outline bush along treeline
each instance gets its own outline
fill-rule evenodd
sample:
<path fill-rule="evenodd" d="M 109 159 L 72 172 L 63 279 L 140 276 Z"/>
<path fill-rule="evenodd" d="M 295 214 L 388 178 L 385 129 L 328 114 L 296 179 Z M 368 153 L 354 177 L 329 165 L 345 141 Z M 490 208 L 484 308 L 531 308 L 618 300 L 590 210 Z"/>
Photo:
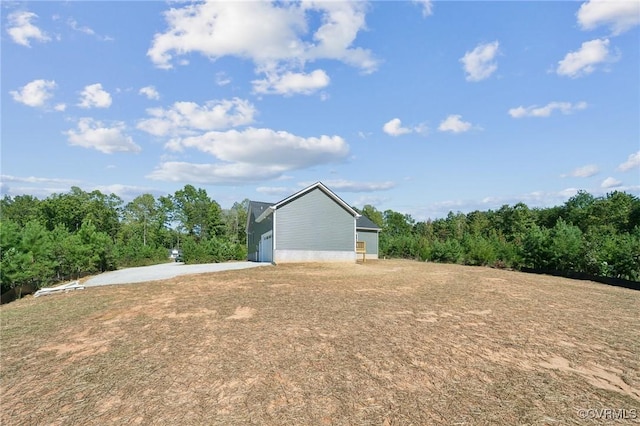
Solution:
<path fill-rule="evenodd" d="M 0 276 L 2 293 L 14 288 L 19 298 L 22 286 L 34 289 L 53 283 L 77 278 L 122 267 L 149 265 L 168 261 L 168 249 L 179 248 L 186 263 L 204 263 L 246 259 L 245 229 L 248 200 L 234 204 L 230 209 L 225 210 L 215 201 L 209 198 L 205 190 L 187 185 L 173 194 L 156 198 L 150 194 L 140 195 L 128 204 L 116 195 L 106 195 L 98 191 L 86 192 L 74 186 L 68 193 L 52 195 L 42 200 L 28 195 L 5 197 L 0 201 Z"/>
<path fill-rule="evenodd" d="M 390 210 L 382 212 L 369 205 L 365 206 L 361 212 L 383 229 L 380 235 L 380 256 L 410 258 L 426 261 L 479 265 L 518 269 L 522 268 L 566 272 L 577 272 L 605 277 L 612 277 L 640 282 L 640 198 L 623 192 L 615 192 L 596 198 L 586 192 L 581 191 L 561 206 L 531 209 L 524 204 L 506 205 L 495 211 L 475 211 L 467 214 L 450 212 L 446 218 L 417 223 L 411 216 Z"/>

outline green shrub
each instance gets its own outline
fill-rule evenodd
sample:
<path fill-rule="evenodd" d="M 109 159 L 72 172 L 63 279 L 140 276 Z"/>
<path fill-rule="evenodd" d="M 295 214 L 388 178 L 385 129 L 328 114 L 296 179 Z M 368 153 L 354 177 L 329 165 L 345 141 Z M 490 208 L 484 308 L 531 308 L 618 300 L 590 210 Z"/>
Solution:
<path fill-rule="evenodd" d="M 460 263 L 464 255 L 464 249 L 458 240 L 450 238 L 443 242 L 437 241 L 439 240 L 434 241 L 431 251 L 431 256 L 430 260 L 435 262 L 452 263 Z"/>
<path fill-rule="evenodd" d="M 496 250 L 491 241 L 488 240 L 483 237 L 476 237 L 474 238 L 465 238 L 463 243 L 465 251 L 464 258 L 464 263 L 471 265 L 491 265 L 495 263 L 498 257 L 496 253 Z"/>

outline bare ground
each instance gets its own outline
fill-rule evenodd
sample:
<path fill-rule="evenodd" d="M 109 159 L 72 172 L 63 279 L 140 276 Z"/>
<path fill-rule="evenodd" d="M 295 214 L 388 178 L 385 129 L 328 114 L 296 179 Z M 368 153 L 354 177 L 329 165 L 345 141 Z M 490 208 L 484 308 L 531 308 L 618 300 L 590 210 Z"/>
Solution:
<path fill-rule="evenodd" d="M 503 425 L 640 424 L 640 292 L 587 282 L 482 268 L 403 261 L 379 261 L 355 265 L 291 265 L 190 276 L 131 286 L 101 287 L 35 299 L 31 297 L 0 307 L 1 425 L 142 424 L 239 424 Z"/>

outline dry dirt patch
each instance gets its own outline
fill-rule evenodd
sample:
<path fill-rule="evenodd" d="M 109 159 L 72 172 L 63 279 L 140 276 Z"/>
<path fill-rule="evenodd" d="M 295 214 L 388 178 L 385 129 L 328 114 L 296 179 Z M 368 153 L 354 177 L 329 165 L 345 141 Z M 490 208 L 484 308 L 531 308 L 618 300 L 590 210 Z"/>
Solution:
<path fill-rule="evenodd" d="M 640 325 L 638 292 L 586 282 L 480 268 L 401 261 L 381 261 L 355 265 L 288 265 L 176 278 L 172 280 L 128 286 L 105 287 L 36 299 L 30 298 L 0 307 L 2 410 L 0 421 L 3 425 L 70 424 L 454 424 L 581 424 L 578 409 L 626 410 L 627 419 L 618 419 L 615 424 L 633 423 L 632 410 L 640 414 Z"/>
<path fill-rule="evenodd" d="M 235 320 L 243 319 L 247 319 L 253 317 L 256 311 L 255 309 L 248 307 L 246 307 L 238 306 L 235 310 L 233 315 L 230 316 L 225 319 L 237 319 Z"/>

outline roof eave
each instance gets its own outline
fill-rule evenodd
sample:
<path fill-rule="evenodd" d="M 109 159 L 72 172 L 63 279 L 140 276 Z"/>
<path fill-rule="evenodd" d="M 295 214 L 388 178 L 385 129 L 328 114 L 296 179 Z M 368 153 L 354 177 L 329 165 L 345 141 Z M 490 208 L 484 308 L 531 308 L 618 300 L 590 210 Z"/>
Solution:
<path fill-rule="evenodd" d="M 270 206 L 262 212 L 262 214 L 256 218 L 255 222 L 258 223 L 259 223 L 262 221 L 273 212 L 276 208 L 276 206 Z"/>

